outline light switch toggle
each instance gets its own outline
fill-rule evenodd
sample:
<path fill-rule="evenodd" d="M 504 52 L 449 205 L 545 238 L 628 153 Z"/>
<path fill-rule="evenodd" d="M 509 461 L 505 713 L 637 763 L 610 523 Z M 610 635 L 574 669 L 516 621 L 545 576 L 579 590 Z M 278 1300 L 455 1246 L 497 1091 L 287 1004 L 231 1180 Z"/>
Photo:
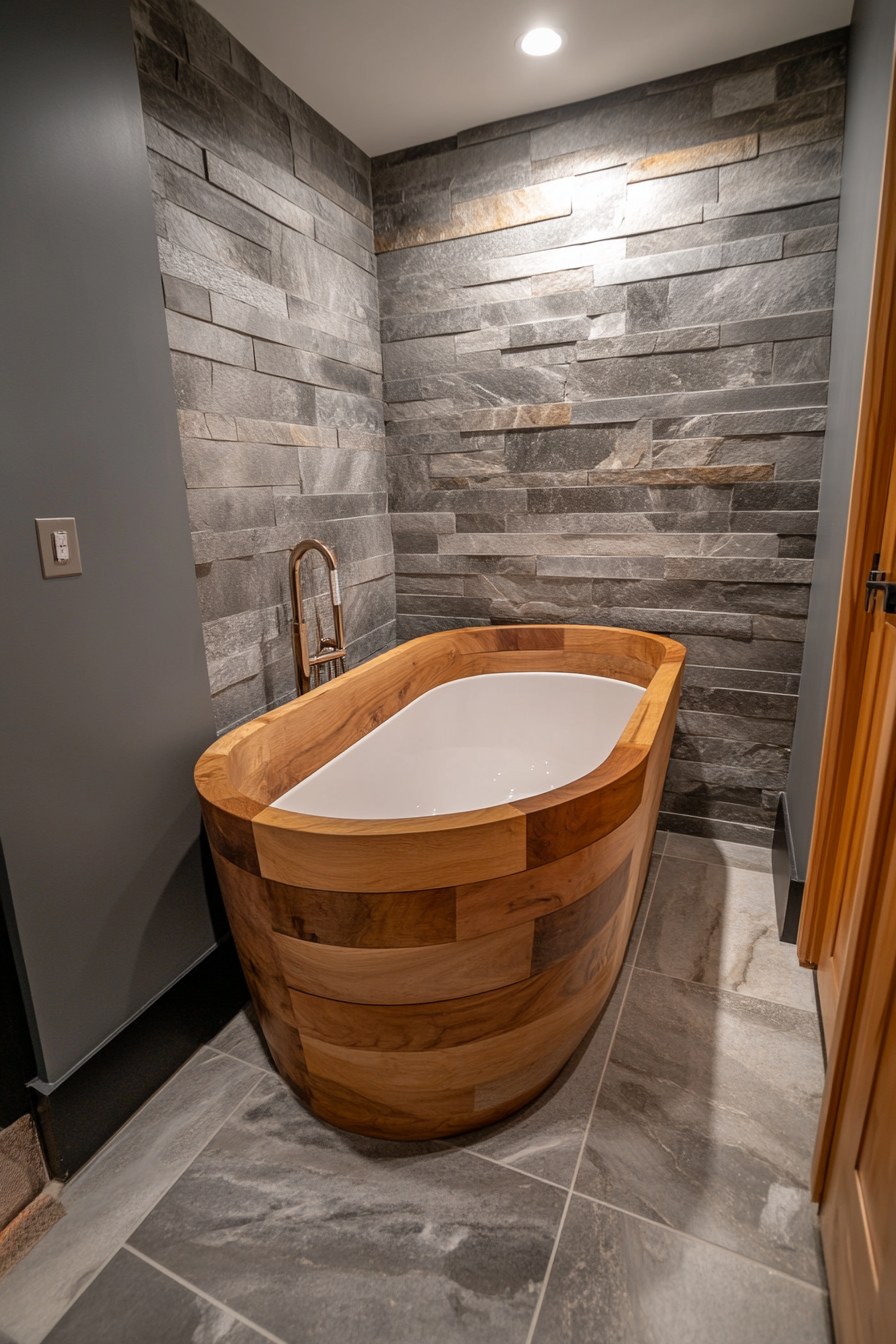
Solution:
<path fill-rule="evenodd" d="M 64 518 L 40 518 L 35 521 L 42 572 L 45 579 L 82 575 L 82 566 L 75 518 Z"/>

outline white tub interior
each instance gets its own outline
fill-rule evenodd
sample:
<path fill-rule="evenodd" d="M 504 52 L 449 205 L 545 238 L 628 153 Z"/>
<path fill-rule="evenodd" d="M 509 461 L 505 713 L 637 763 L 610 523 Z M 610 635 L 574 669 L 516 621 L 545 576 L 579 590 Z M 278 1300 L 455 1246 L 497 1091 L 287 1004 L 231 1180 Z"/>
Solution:
<path fill-rule="evenodd" d="M 481 675 L 450 682 L 427 692 L 280 797 L 271 805 L 290 811 L 334 818 L 383 819 L 445 814 L 493 806 L 551 790 L 587 774 L 607 759 L 644 691 L 639 685 L 596 676 L 551 672 L 518 672 Z"/>

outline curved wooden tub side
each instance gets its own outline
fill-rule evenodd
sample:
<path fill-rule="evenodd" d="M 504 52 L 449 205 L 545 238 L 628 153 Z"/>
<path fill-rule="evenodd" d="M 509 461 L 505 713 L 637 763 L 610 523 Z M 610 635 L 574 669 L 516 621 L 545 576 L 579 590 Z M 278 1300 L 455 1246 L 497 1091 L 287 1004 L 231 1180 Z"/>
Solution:
<path fill-rule="evenodd" d="M 268 1046 L 281 1074 L 318 1115 L 340 1127 L 373 1136 L 420 1140 L 490 1124 L 534 1098 L 559 1072 L 604 1006 L 619 972 L 646 875 L 677 710 L 685 649 L 660 636 L 594 626 L 525 626 L 466 628 L 413 640 L 223 737 L 204 754 L 195 769 L 198 792 L 233 934 Z M 577 672 L 629 680 L 646 690 L 609 758 L 593 772 L 564 787 L 506 805 L 457 814 L 403 820 L 357 821 L 305 816 L 269 807 L 269 803 L 427 690 L 464 676 L 517 670 Z"/>

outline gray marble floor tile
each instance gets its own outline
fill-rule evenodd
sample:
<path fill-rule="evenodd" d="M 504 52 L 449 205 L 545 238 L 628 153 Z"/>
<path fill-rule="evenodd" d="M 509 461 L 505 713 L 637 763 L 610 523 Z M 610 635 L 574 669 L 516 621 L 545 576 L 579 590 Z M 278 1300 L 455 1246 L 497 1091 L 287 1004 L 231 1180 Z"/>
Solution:
<path fill-rule="evenodd" d="M 816 1014 L 636 969 L 633 975 L 584 1150 L 576 1186 L 577 1191 L 699 1237 L 816 1284 L 824 1282 L 815 1215 L 806 1189 L 824 1079 Z"/>
<path fill-rule="evenodd" d="M 668 833 L 658 829 L 655 833 L 653 844 L 653 853 L 657 853 L 662 854 L 666 844 Z"/>
<path fill-rule="evenodd" d="M 209 1044 L 211 1048 L 233 1056 L 267 1071 L 276 1071 L 262 1034 L 255 1011 L 250 1001 Z"/>
<path fill-rule="evenodd" d="M 66 1186 L 61 1199 L 67 1213 L 0 1285 L 0 1328 L 19 1344 L 38 1344 L 198 1153 L 231 1112 L 263 1078 L 257 1070 L 240 1061 L 204 1049 L 194 1056 Z"/>
<path fill-rule="evenodd" d="M 292 1344 L 342 1344 L 347 1338 L 403 1344 L 462 1340 L 474 1344 L 523 1344 L 564 1205 L 564 1191 L 442 1143 L 392 1143 L 360 1138 L 319 1122 L 298 1104 L 278 1078 L 270 1077 L 222 1129 L 132 1236 L 131 1244 L 178 1276 Z"/>
<path fill-rule="evenodd" d="M 564 1225 L 532 1344 L 831 1344 L 826 1293 L 719 1248 L 574 1195 Z"/>
<path fill-rule="evenodd" d="M 812 972 L 800 967 L 793 945 L 781 942 L 778 935 L 773 884 L 771 874 L 678 858 L 664 854 L 636 964 L 641 968 L 786 1004 L 814 1013 L 816 1004 Z"/>
<path fill-rule="evenodd" d="M 602 1015 L 553 1084 L 532 1103 L 502 1122 L 449 1140 L 454 1144 L 567 1188 L 572 1181 L 597 1089 L 610 1048 L 631 971 L 630 966 L 624 966 Z"/>
<path fill-rule="evenodd" d="M 261 1344 L 266 1338 L 222 1308 L 188 1289 L 127 1250 L 121 1250 L 74 1304 L 47 1337 L 47 1344 L 197 1344 Z"/>
<path fill-rule="evenodd" d="M 749 869 L 760 872 L 771 873 L 771 850 L 763 847 L 674 833 L 669 833 L 664 851 L 668 856 Z"/>

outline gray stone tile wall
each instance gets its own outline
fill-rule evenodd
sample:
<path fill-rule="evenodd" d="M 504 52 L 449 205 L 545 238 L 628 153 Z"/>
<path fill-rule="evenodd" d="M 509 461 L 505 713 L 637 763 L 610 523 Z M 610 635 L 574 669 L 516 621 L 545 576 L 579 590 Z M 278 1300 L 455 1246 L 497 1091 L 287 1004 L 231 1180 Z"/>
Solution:
<path fill-rule="evenodd" d="M 395 641 L 394 560 L 387 505 L 379 316 L 370 196 L 370 162 L 363 153 L 257 62 L 228 32 L 192 0 L 134 0 L 133 17 L 169 333 L 181 423 L 184 463 L 210 680 L 218 728 L 224 731 L 295 694 L 289 633 L 288 550 L 303 537 L 314 534 L 336 548 L 341 568 L 350 664 L 377 653 Z"/>
<path fill-rule="evenodd" d="M 786 781 L 811 577 L 829 358 L 844 97 L 845 31 L 582 103 L 486 127 L 373 161 L 390 500 L 396 554 L 399 639 L 454 626 L 520 621 L 577 621 L 653 630 L 683 640 L 690 656 L 660 823 L 669 830 L 757 844 L 769 843 L 778 793 Z"/>

